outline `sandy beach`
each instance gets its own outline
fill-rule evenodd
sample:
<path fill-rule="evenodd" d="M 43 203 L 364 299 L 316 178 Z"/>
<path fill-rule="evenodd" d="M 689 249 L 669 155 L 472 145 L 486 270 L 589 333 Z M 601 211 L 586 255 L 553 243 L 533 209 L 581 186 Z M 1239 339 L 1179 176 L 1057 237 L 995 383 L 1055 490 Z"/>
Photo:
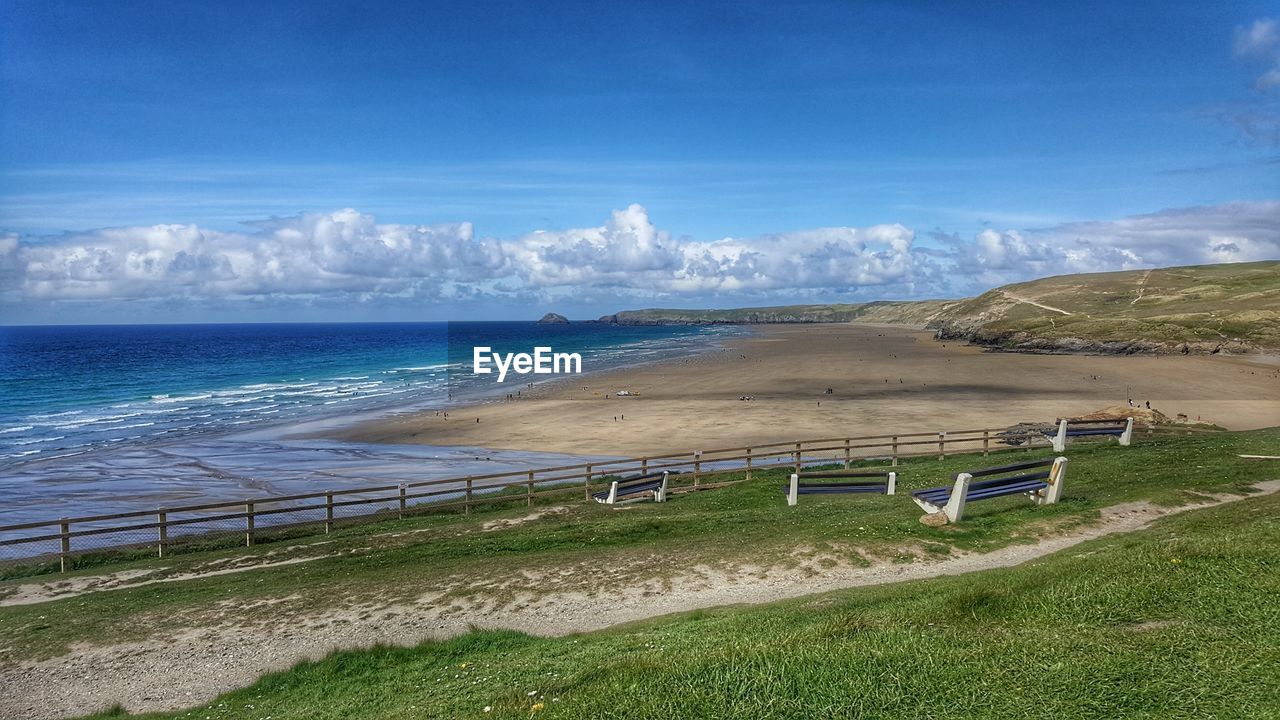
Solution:
<path fill-rule="evenodd" d="M 450 409 L 448 419 L 430 411 L 369 422 L 337 432 L 338 439 L 363 442 L 451 445 L 605 455 L 642 455 L 808 438 L 1006 426 L 1021 421 L 1044 421 L 1126 403 L 1129 398 L 1173 416 L 1180 413 L 1237 430 L 1280 425 L 1280 362 L 1273 356 L 1100 356 L 999 353 L 961 344 L 937 342 L 923 329 L 850 324 L 760 326 L 752 337 L 730 340 L 721 348 L 689 358 L 566 379 L 530 388 L 517 381 L 507 383 L 520 399 Z"/>

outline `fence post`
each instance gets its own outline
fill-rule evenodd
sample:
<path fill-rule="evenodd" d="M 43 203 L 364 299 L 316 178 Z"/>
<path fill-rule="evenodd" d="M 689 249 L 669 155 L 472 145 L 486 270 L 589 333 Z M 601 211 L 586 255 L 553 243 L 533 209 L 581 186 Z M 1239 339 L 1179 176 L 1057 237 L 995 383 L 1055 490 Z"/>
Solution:
<path fill-rule="evenodd" d="M 898 436 L 893 434 L 892 439 L 892 446 L 891 450 L 892 466 L 898 466 Z"/>
<path fill-rule="evenodd" d="M 989 441 L 990 439 L 988 430 L 983 430 L 983 457 L 988 456 L 989 452 Z"/>
<path fill-rule="evenodd" d="M 695 450 L 693 453 L 694 461 L 694 468 L 693 487 L 697 488 L 699 484 L 701 468 L 701 464 L 700 459 L 703 451 Z"/>
<path fill-rule="evenodd" d="M 641 457 L 641 475 L 648 475 L 648 457 Z"/>
<path fill-rule="evenodd" d="M 254 503 L 251 501 L 246 501 L 245 505 L 246 521 L 246 530 L 245 537 L 246 547 L 252 546 L 254 537 Z"/>
<path fill-rule="evenodd" d="M 167 532 L 167 513 L 162 509 L 157 509 L 158 536 L 158 557 L 163 558 L 168 539 Z"/>
<path fill-rule="evenodd" d="M 750 481 L 752 477 L 752 450 L 748 447 L 746 450 L 746 480 Z"/>
<path fill-rule="evenodd" d="M 473 493 L 473 480 L 471 477 L 467 477 L 466 479 L 464 505 L 464 514 L 469 516 Z"/>
<path fill-rule="evenodd" d="M 796 444 L 796 448 L 794 453 L 795 457 L 795 472 L 798 473 L 801 471 L 802 462 L 801 443 L 797 442 Z"/>
<path fill-rule="evenodd" d="M 334 518 L 333 495 L 332 491 L 325 491 L 326 509 L 325 532 L 327 534 L 331 532 Z"/>
<path fill-rule="evenodd" d="M 850 453 L 850 439 L 846 438 L 844 442 L 844 469 L 849 471 L 851 458 Z"/>
<path fill-rule="evenodd" d="M 406 508 L 406 492 L 407 488 L 405 484 L 399 484 L 399 506 L 398 519 L 403 519 Z"/>
<path fill-rule="evenodd" d="M 939 460 L 944 460 L 946 456 L 945 451 L 945 439 L 946 435 L 945 431 L 938 433 Z"/>
<path fill-rule="evenodd" d="M 528 471 L 527 492 L 527 506 L 532 506 L 533 498 L 534 476 L 534 470 Z"/>
<path fill-rule="evenodd" d="M 591 495 L 590 488 L 593 472 L 591 463 L 587 463 L 585 466 L 584 493 L 584 499 L 589 500 Z"/>
<path fill-rule="evenodd" d="M 69 535 L 70 529 L 70 521 L 66 518 L 62 518 L 60 525 L 60 531 L 61 535 L 60 542 L 60 572 L 66 572 L 69 570 L 70 560 L 70 539 Z"/>

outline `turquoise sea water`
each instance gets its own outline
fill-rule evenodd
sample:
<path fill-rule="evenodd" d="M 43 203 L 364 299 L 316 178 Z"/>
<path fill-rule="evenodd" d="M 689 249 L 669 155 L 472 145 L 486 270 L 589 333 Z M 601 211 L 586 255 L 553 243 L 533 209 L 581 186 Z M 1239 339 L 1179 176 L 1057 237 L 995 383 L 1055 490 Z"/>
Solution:
<path fill-rule="evenodd" d="M 565 457 L 532 453 L 495 453 L 476 448 L 382 447 L 281 439 L 294 427 L 338 422 L 357 416 L 440 407 L 515 390 L 531 378 L 511 379 L 504 386 L 449 366 L 477 343 L 512 352 L 547 344 L 557 351 L 581 353 L 586 372 L 692 353 L 737 330 L 728 328 L 636 327 L 584 324 L 556 325 L 488 323 L 3 327 L 0 335 L 0 524 L 60 516 L 152 508 L 165 504 L 348 487 L 560 463 Z"/>

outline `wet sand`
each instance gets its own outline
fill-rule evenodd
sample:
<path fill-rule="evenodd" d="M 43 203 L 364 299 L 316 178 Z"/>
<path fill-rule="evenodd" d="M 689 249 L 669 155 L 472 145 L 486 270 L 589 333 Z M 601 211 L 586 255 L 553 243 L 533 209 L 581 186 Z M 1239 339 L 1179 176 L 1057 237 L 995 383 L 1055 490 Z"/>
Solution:
<path fill-rule="evenodd" d="M 962 344 L 936 342 L 928 331 L 889 326 L 829 324 L 761 326 L 756 336 L 728 341 L 725 347 L 691 358 L 567 379 L 533 388 L 508 380 L 510 392 L 521 391 L 521 399 L 450 409 L 448 420 L 429 412 L 368 422 L 329 435 L 345 441 L 469 446 L 599 455 L 643 455 L 811 438 L 996 427 L 1086 413 L 1135 400 L 1173 417 L 1179 413 L 1236 430 L 1280 425 L 1280 363 L 1275 356 L 1098 356 L 995 353 Z M 616 397 L 621 389 L 639 396 Z"/>

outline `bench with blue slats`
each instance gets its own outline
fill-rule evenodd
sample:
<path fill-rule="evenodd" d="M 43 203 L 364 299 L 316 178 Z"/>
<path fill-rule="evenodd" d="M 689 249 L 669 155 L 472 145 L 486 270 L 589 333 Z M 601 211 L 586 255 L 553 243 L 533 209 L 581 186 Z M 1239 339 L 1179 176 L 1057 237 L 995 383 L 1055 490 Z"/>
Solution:
<path fill-rule="evenodd" d="M 944 513 L 950 523 L 962 519 L 966 502 L 1026 493 L 1038 505 L 1057 503 L 1060 496 L 1064 479 L 1067 457 L 1056 457 L 957 473 L 952 486 L 936 487 L 913 491 L 913 500 L 929 514 Z"/>
<path fill-rule="evenodd" d="M 1134 419 L 1121 417 L 1090 420 L 1076 420 L 1060 419 L 1056 431 L 1050 430 L 1043 431 L 1044 435 L 1052 440 L 1054 451 L 1063 453 L 1068 438 L 1083 437 L 1116 436 L 1121 446 L 1130 446 Z"/>
<path fill-rule="evenodd" d="M 669 471 L 664 471 L 659 473 L 652 473 L 623 480 L 615 480 L 611 482 L 609 490 L 592 494 L 593 499 L 604 504 L 615 504 L 626 501 L 644 500 L 644 494 L 651 494 L 654 502 L 665 502 Z"/>
<path fill-rule="evenodd" d="M 826 494 L 871 493 L 891 495 L 895 494 L 896 482 L 896 472 L 870 471 L 828 471 L 792 474 L 789 483 L 781 487 L 786 494 L 789 506 L 797 505 L 799 494 Z M 843 480 L 843 482 L 800 482 L 809 479 Z"/>

